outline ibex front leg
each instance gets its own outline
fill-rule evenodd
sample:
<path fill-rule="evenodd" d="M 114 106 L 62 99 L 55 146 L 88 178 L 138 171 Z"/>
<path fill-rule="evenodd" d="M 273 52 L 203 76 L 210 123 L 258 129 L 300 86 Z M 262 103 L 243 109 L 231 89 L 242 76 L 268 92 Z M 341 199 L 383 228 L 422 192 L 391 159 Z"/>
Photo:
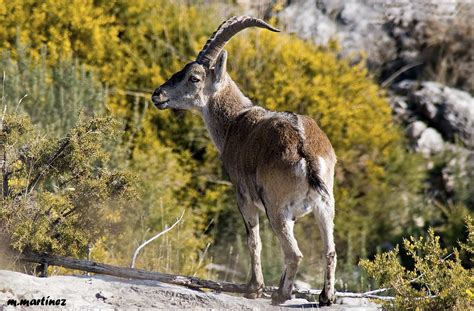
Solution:
<path fill-rule="evenodd" d="M 240 211 L 244 221 L 247 233 L 247 242 L 251 259 L 251 278 L 248 284 L 248 291 L 245 295 L 246 298 L 253 299 L 261 297 L 264 286 L 264 281 L 261 263 L 261 252 L 262 248 L 259 230 L 259 226 L 258 207 L 253 204 L 250 200 L 246 200 L 242 195 L 238 194 L 237 199 Z"/>

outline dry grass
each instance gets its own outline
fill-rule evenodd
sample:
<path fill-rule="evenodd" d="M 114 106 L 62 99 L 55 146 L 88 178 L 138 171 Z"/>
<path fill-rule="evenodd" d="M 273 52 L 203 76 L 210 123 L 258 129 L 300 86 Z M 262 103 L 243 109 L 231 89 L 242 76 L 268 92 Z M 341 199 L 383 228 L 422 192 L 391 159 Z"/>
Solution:
<path fill-rule="evenodd" d="M 425 64 L 419 78 L 426 80 L 432 80 L 474 93 L 474 27 L 472 23 L 473 11 L 467 4 L 461 4 L 458 8 L 457 13 L 452 20 L 448 21 L 432 17 L 418 27 L 413 28 L 413 37 L 416 41 L 417 48 L 420 52 L 420 60 Z"/>

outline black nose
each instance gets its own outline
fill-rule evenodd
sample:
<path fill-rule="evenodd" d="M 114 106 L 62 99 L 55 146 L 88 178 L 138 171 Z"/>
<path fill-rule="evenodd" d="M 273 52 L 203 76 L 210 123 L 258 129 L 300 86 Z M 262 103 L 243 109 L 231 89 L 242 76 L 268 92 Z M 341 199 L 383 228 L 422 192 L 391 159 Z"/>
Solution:
<path fill-rule="evenodd" d="M 160 99 L 162 92 L 159 88 L 157 90 L 156 88 L 152 95 L 151 100 L 156 104 L 160 102 Z"/>

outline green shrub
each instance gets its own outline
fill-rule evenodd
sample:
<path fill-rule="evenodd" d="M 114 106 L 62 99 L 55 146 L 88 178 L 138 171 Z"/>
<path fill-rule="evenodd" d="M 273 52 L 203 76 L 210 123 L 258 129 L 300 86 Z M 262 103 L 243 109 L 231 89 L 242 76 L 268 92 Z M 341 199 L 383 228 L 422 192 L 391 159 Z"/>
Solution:
<path fill-rule="evenodd" d="M 433 230 L 429 228 L 427 237 L 404 239 L 404 248 L 413 263 L 413 269 L 408 269 L 400 264 L 398 247 L 391 251 L 377 255 L 373 261 L 363 260 L 359 264 L 365 269 L 370 277 L 374 278 L 378 285 L 389 289 L 395 296 L 395 300 L 384 302 L 384 308 L 392 310 L 465 310 L 474 306 L 474 270 L 462 267 L 459 252 L 456 248 L 450 253 L 440 246 L 439 236 L 436 236 Z M 473 255 L 474 231 L 474 223 L 470 217 L 465 219 L 468 229 L 468 239 L 466 244 L 459 244 L 463 250 Z"/>
<path fill-rule="evenodd" d="M 65 58 L 52 69 L 47 67 L 43 57 L 42 63 L 36 65 L 23 49 L 17 49 L 18 54 L 15 61 L 7 52 L 2 54 L 0 69 L 3 73 L 2 88 L 0 139 L 0 151 L 2 155 L 0 225 L 2 236 L 7 236 L 11 246 L 18 251 L 51 252 L 64 255 L 85 256 L 88 247 L 101 238 L 115 223 L 106 221 L 107 210 L 111 201 L 119 207 L 134 196 L 130 176 L 123 170 L 111 168 L 105 141 L 110 140 L 118 133 L 118 122 L 112 118 L 103 116 L 105 97 L 104 89 L 95 82 L 91 74 L 75 62 Z"/>
<path fill-rule="evenodd" d="M 112 224 L 104 221 L 105 208 L 109 201 L 124 202 L 132 195 L 130 179 L 125 173 L 107 168 L 107 156 L 102 147 L 101 141 L 112 133 L 114 124 L 111 118 L 95 118 L 79 121 L 67 133 L 64 137 L 57 139 L 32 127 L 28 117 L 7 112 L 0 127 L 0 152 L 2 156 L 2 185 L 0 215 L 0 226 L 3 234 L 9 237 L 11 247 L 20 252 L 32 251 L 52 253 L 62 255 L 85 256 L 88 246 L 104 235 Z"/>

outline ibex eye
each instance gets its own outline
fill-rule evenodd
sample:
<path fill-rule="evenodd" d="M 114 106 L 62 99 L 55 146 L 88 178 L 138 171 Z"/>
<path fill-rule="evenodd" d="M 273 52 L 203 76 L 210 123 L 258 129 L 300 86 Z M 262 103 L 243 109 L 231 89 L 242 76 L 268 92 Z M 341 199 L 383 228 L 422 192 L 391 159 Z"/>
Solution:
<path fill-rule="evenodd" d="M 200 81 L 200 79 L 194 76 L 190 76 L 189 81 L 193 83 L 196 83 Z"/>

